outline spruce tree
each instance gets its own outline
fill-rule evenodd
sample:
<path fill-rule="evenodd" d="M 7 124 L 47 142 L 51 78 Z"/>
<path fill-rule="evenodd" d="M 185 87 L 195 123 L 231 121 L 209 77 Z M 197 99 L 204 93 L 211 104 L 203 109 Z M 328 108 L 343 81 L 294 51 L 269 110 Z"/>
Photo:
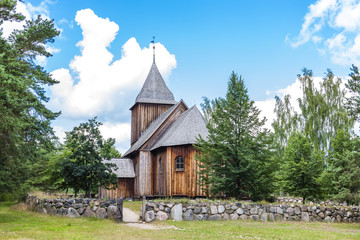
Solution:
<path fill-rule="evenodd" d="M 199 138 L 196 147 L 198 151 L 197 158 L 200 167 L 201 183 L 206 190 L 213 196 L 217 195 L 230 197 L 258 199 L 268 198 L 272 189 L 271 175 L 273 166 L 271 159 L 271 137 L 269 131 L 263 128 L 265 118 L 261 120 L 259 118 L 260 111 L 255 107 L 254 102 L 250 100 L 242 78 L 233 72 L 230 77 L 228 83 L 228 90 L 225 98 L 218 98 L 210 101 L 207 97 L 202 105 L 206 120 L 209 133 L 207 139 Z"/>

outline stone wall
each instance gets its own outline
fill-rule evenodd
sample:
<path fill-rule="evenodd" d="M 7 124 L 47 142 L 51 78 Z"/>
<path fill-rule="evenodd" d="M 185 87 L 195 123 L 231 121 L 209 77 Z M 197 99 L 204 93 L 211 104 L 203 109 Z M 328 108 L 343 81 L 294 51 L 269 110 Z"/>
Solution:
<path fill-rule="evenodd" d="M 209 203 L 193 202 L 184 204 L 180 203 L 175 203 L 155 202 L 149 201 L 146 205 L 145 217 L 144 218 L 145 222 L 151 222 L 155 220 L 165 220 L 172 219 L 178 221 L 184 221 L 219 220 L 244 220 L 267 221 L 303 221 L 348 222 L 360 222 L 360 214 L 359 207 L 328 206 L 316 205 L 311 206 L 292 204 L 269 204 L 265 205 L 248 203 L 223 203 L 219 202 L 213 203 Z"/>
<path fill-rule="evenodd" d="M 49 199 L 43 199 L 28 195 L 26 199 L 26 203 L 33 211 L 46 214 L 62 216 L 71 217 L 95 217 L 104 219 L 107 218 L 111 218 L 116 219 L 117 213 L 117 205 L 115 200 L 102 201 L 102 200 L 87 198 L 75 198 L 67 199 L 63 198 Z"/>

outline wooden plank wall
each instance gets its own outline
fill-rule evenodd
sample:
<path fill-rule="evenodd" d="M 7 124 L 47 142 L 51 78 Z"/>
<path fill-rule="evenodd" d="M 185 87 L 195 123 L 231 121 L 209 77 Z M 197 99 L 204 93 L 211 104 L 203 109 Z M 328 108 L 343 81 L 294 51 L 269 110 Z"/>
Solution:
<path fill-rule="evenodd" d="M 138 162 L 139 174 L 138 180 L 139 188 L 139 196 L 147 196 L 152 195 L 151 190 L 151 176 L 152 178 L 151 172 L 151 168 L 152 168 L 151 164 L 150 151 L 140 151 L 139 154 L 139 164 Z"/>
<path fill-rule="evenodd" d="M 121 197 L 126 198 L 135 196 L 134 195 L 134 179 L 132 178 L 118 178 L 118 187 L 115 189 L 111 189 L 109 190 L 101 188 L 101 198 L 117 199 Z"/>
<path fill-rule="evenodd" d="M 166 159 L 167 155 L 166 152 L 166 148 L 160 148 L 152 153 L 151 155 L 152 161 L 152 195 L 157 196 L 165 196 L 167 191 L 166 186 L 167 188 L 167 179 L 166 177 L 168 172 L 167 171 L 167 163 Z M 158 170 L 160 170 L 160 165 L 159 159 L 161 158 L 162 169 L 162 173 Z"/>
<path fill-rule="evenodd" d="M 131 109 L 131 144 L 135 143 L 141 135 L 148 127 L 151 123 L 155 120 L 163 113 L 171 107 L 173 105 L 165 104 L 159 104 L 143 103 L 137 103 L 134 108 Z"/>
<path fill-rule="evenodd" d="M 169 147 L 171 157 L 170 161 L 167 162 L 171 164 L 171 195 L 185 195 L 191 197 L 201 196 L 205 196 L 205 194 L 197 182 L 199 179 L 199 175 L 197 172 L 199 168 L 195 160 L 195 153 L 196 151 L 192 145 L 185 145 L 181 146 Z M 178 156 L 183 156 L 185 161 L 185 171 L 175 171 L 175 158 Z"/>

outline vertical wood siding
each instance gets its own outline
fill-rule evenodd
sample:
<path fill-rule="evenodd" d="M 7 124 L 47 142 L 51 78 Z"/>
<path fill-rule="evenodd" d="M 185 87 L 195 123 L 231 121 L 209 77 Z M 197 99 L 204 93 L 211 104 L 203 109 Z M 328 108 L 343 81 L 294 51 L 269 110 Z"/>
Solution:
<path fill-rule="evenodd" d="M 101 189 L 101 196 L 102 198 L 117 199 L 121 197 L 126 198 L 135 196 L 134 195 L 134 179 L 132 178 L 118 178 L 118 185 L 116 189 L 112 189 L 108 190 L 106 189 Z"/>
<path fill-rule="evenodd" d="M 131 110 L 131 145 L 135 143 L 141 135 L 148 127 L 151 123 L 155 120 L 163 113 L 171 107 L 173 105 L 165 104 L 161 104 L 141 103 L 137 103 Z"/>

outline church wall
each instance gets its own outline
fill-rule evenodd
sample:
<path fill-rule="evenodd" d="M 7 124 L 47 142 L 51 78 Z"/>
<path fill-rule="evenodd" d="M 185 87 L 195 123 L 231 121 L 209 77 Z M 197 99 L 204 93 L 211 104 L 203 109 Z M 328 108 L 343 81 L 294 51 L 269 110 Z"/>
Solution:
<path fill-rule="evenodd" d="M 152 168 L 151 163 L 150 152 L 148 151 L 140 151 L 139 155 L 138 170 L 138 178 L 137 178 L 139 189 L 138 194 L 139 192 L 139 196 L 148 196 L 152 195 L 151 190 L 151 186 L 152 178 L 151 174 Z"/>
<path fill-rule="evenodd" d="M 131 115 L 131 145 L 136 142 L 141 135 L 148 127 L 151 123 L 155 120 L 163 113 L 171 107 L 173 105 L 165 104 L 142 103 L 137 103 L 135 107 L 130 110 L 132 110 Z"/>
<path fill-rule="evenodd" d="M 171 164 L 171 180 L 172 184 L 171 189 L 171 195 L 185 195 L 189 197 L 204 196 L 204 193 L 197 182 L 199 179 L 199 175 L 196 171 L 200 170 L 195 160 L 195 153 L 196 151 L 192 145 L 184 145 L 178 146 L 170 147 L 170 160 L 167 162 Z M 185 167 L 184 171 L 175 171 L 175 157 L 180 156 L 184 157 L 185 163 Z"/>
<path fill-rule="evenodd" d="M 135 196 L 134 195 L 134 178 L 118 178 L 118 184 L 116 189 L 107 189 L 101 188 L 100 190 L 100 194 L 101 198 L 117 199 L 121 197 L 126 198 Z M 112 185 L 109 187 L 113 187 Z"/>
<path fill-rule="evenodd" d="M 167 165 L 166 156 L 167 158 L 166 152 L 166 148 L 161 148 L 157 150 L 156 150 L 151 154 L 152 162 L 152 195 L 157 196 L 165 196 L 166 194 L 167 180 L 166 175 L 167 177 Z"/>

